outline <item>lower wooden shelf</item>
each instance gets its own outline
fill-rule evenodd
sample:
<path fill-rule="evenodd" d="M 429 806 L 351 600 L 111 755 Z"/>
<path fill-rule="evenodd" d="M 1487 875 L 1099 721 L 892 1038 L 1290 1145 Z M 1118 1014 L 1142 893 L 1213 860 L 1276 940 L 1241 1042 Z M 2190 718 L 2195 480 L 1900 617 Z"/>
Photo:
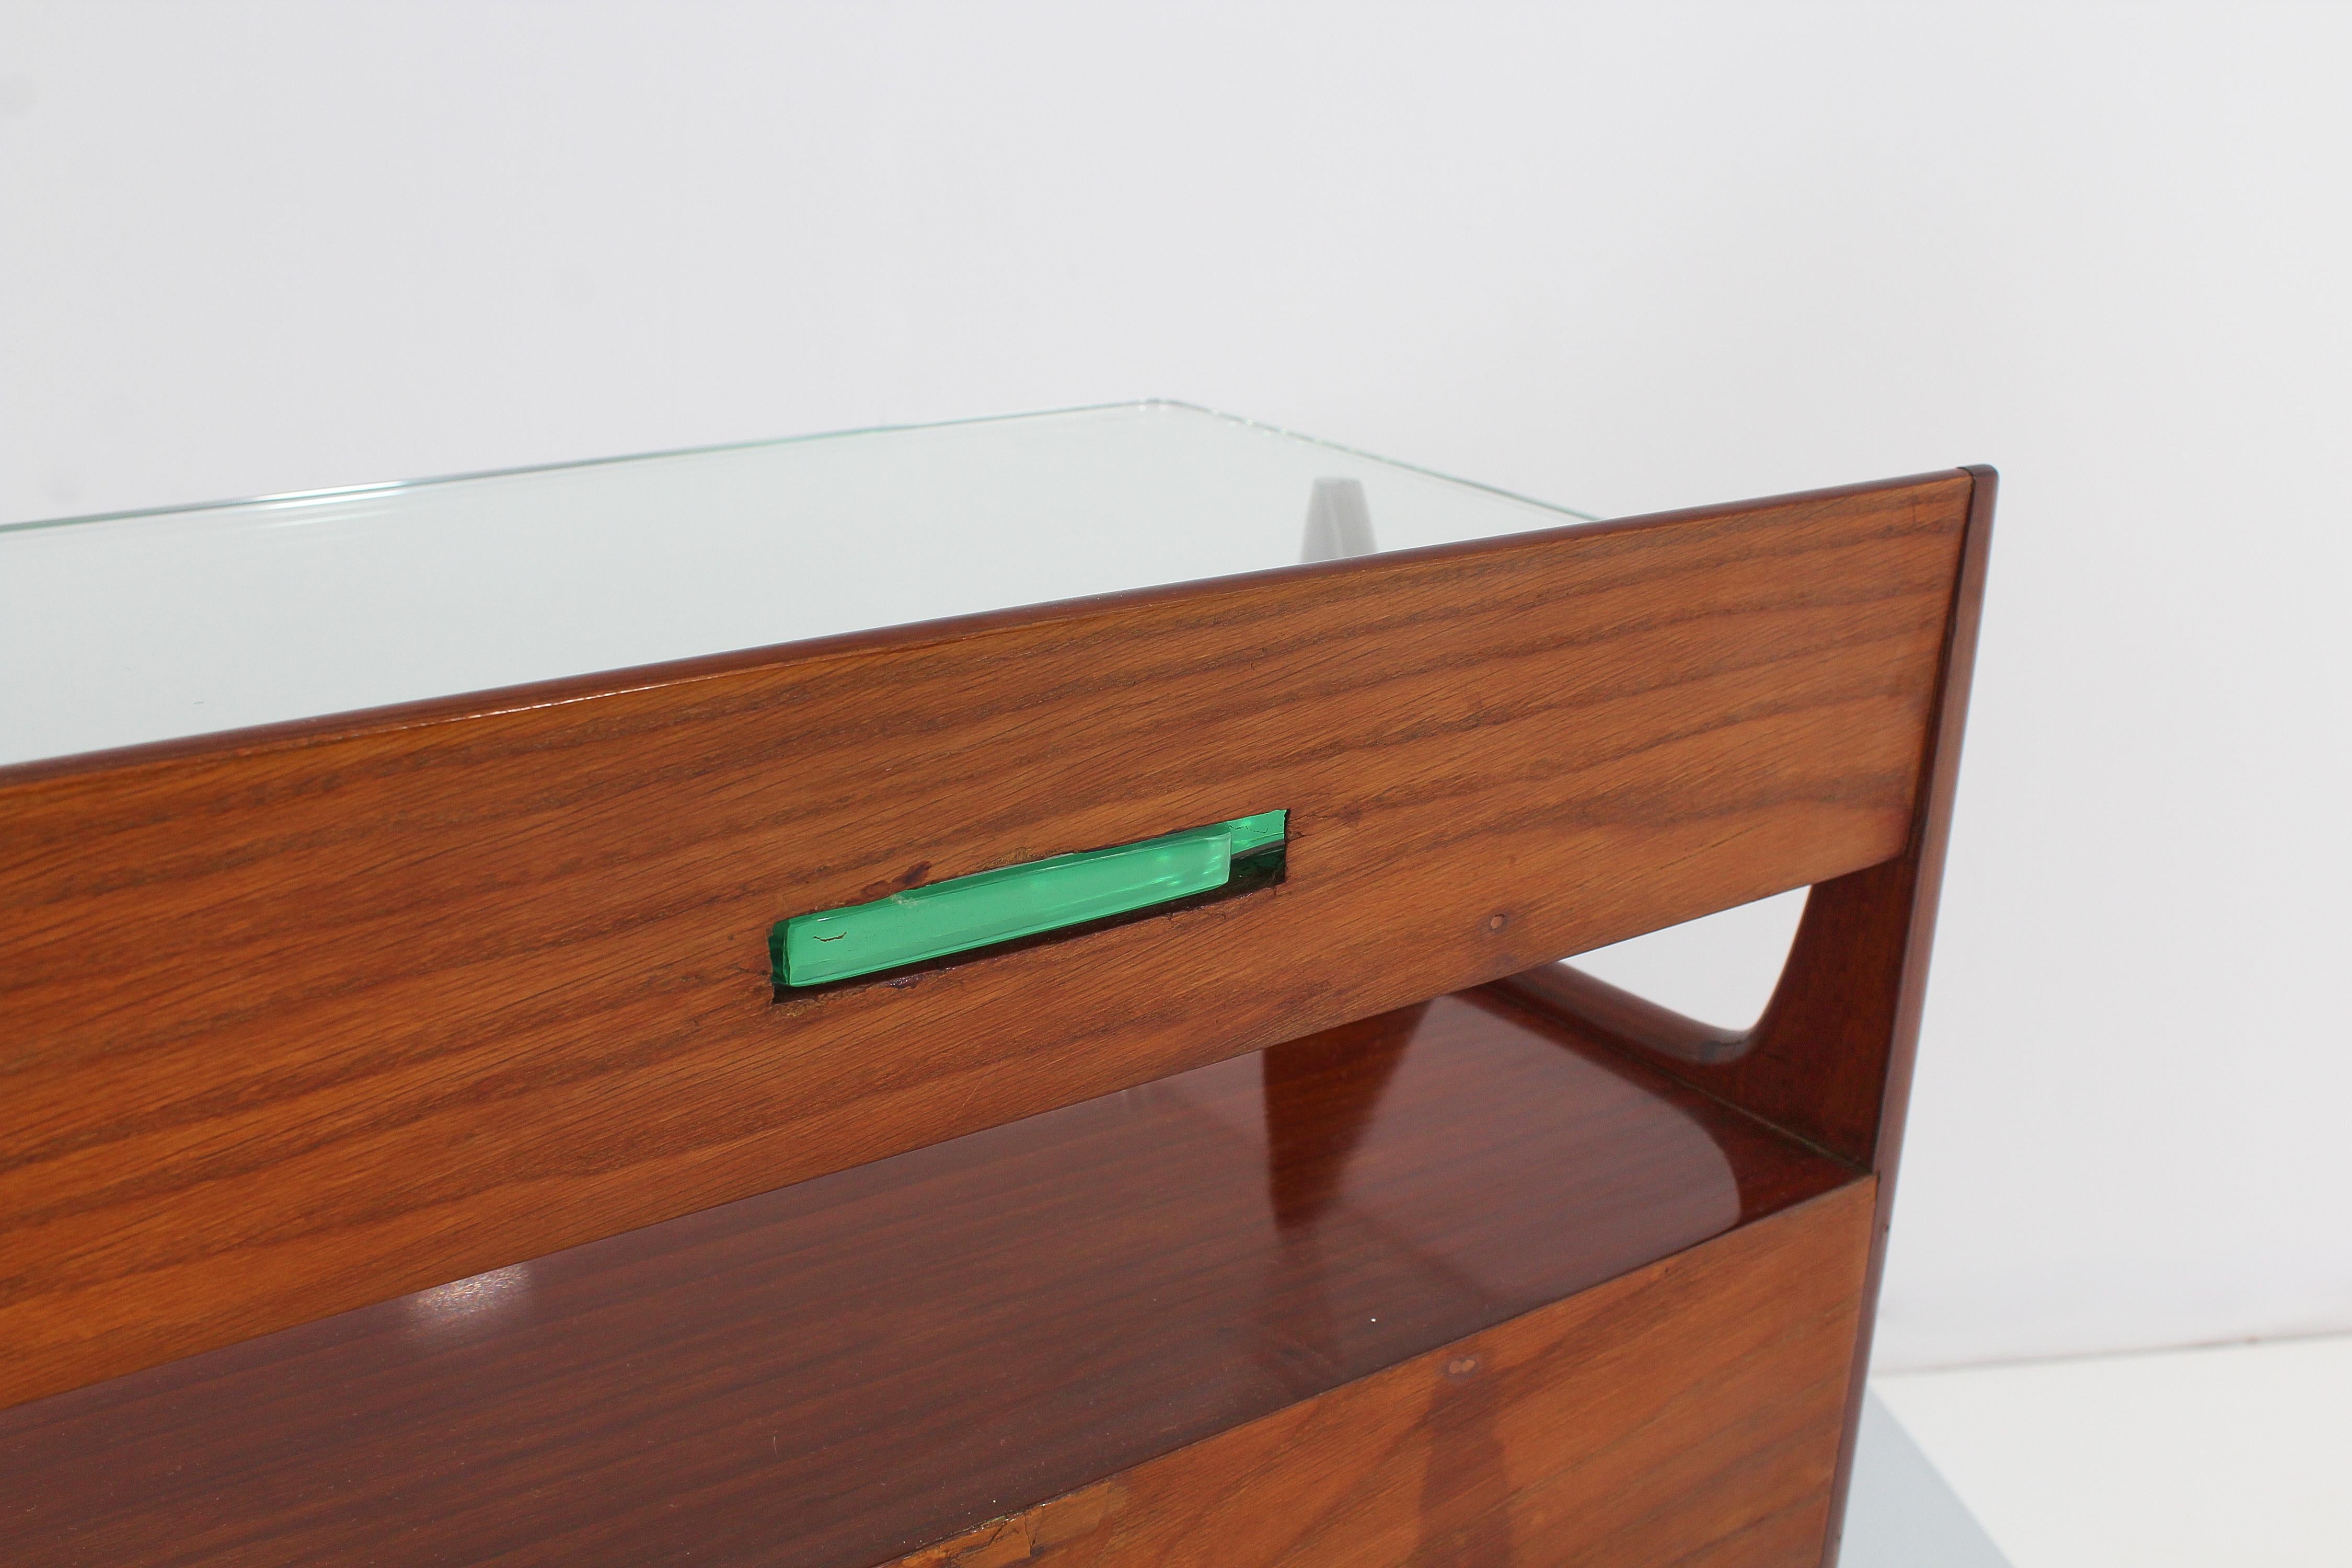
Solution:
<path fill-rule="evenodd" d="M 0 1563 L 750 1563 L 852 1568 L 908 1557 L 920 1563 L 1563 1561 L 1799 1562 L 1819 1552 L 1868 1242 L 1870 1178 L 1637 1065 L 1591 1049 L 1507 999 L 1470 993 L 0 1413 Z"/>

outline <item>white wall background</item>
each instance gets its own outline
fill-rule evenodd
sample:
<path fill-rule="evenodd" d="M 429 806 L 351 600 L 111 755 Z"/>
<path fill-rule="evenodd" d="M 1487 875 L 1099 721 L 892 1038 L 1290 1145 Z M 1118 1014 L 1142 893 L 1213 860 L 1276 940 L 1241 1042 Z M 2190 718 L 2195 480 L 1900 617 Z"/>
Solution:
<path fill-rule="evenodd" d="M 2352 420 L 2352 6 L 1259 5 L 118 4 L 0 4 L 0 521 L 856 426 L 1157 395 L 1192 399 L 1603 512 L 1624 513 L 1985 460 L 2006 475 L 1991 598 L 1882 1338 L 1882 1363 L 1905 1366 L 2352 1327 L 2352 1028 L 2346 1024 L 2347 442 Z M 1727 1014 L 1775 960 L 1737 920 L 1615 966 Z"/>

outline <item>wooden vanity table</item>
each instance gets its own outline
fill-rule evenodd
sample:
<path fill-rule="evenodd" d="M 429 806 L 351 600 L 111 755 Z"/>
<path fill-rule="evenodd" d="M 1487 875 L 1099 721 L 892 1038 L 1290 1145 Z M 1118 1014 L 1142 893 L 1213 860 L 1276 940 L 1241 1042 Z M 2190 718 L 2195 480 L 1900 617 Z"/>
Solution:
<path fill-rule="evenodd" d="M 1994 477 L 1977 468 L 1606 523 L 1189 407 L 1143 405 L 779 443 L 0 531 L 0 655 L 37 676 L 0 707 L 0 1563 L 36 1563 L 1217 1564 L 1815 1563 L 1832 1560 L 1921 1001 L 1980 601 Z M 999 890 L 1175 839 L 1192 858 L 1182 892 L 842 974 L 792 968 L 793 920 L 945 908 L 963 879 L 1024 868 Z M 1811 897 L 1772 1004 L 1744 1034 L 1683 1019 L 1556 960 L 1801 887 Z"/>

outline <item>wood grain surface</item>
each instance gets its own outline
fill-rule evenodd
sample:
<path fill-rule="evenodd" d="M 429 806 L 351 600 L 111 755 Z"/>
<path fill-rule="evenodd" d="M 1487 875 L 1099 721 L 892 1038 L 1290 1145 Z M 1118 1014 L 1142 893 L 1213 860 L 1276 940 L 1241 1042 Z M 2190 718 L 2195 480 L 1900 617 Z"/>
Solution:
<path fill-rule="evenodd" d="M 1994 487 L 1989 469 L 1979 485 L 1958 575 L 1934 722 L 1923 738 L 1922 788 L 1904 850 L 1885 863 L 1818 885 L 1811 892 L 1781 976 L 1759 1020 L 1748 1031 L 1729 1031 L 1681 1016 L 1564 964 L 1508 978 L 1504 986 L 1554 1013 L 1585 1037 L 1664 1059 L 1678 1075 L 1891 1179 L 1900 1138 L 1929 959 L 1982 604 Z"/>
<path fill-rule="evenodd" d="M 1873 1199 L 1867 1179 L 1635 1273 L 903 1559 L 899 1568 L 998 1568 L 1026 1563 L 1062 1568 L 1436 1568 L 1582 1563 L 1687 1568 L 1814 1568 L 1823 1555 Z"/>
<path fill-rule="evenodd" d="M 1549 965 L 1504 981 L 1498 988 L 1558 1021 L 1580 1038 L 1658 1062 L 1680 1078 L 1872 1170 L 1877 1200 L 1830 1539 L 1823 1561 L 1834 1563 L 1891 1219 L 1981 620 L 1998 482 L 1990 468 L 1970 468 L 1972 489 L 1930 722 L 1924 733 L 1919 787 L 1903 853 L 1885 862 L 1813 887 L 1781 975 L 1755 1027 L 1736 1033 L 1680 1016 L 1565 965 Z"/>
<path fill-rule="evenodd" d="M 1857 1183 L 1856 1173 L 1642 1066 L 1583 1047 L 1521 1009 L 1476 993 L 1444 999 L 478 1278 L 0 1412 L 0 1561 L 17 1568 L 74 1563 L 773 1563 L 855 1568 L 974 1531 L 992 1520 L 1145 1466 L 1131 1500 L 1155 1496 L 1149 1462 L 1189 1443 L 1238 1440 L 1265 1470 L 1264 1436 L 1216 1436 L 1286 1408 L 1288 1479 L 1239 1539 L 1334 1509 L 1347 1474 L 1405 1505 L 1396 1528 L 1493 1532 L 1461 1510 L 1475 1501 L 1528 1522 L 1563 1506 L 1555 1468 L 1598 1465 L 1597 1481 L 1670 1449 L 1651 1501 L 1778 1516 L 1782 1490 L 1809 1510 L 1836 1448 L 1818 1383 L 1843 1363 L 1818 1348 L 1861 1277 L 1863 1234 L 1823 1210 L 1801 1224 L 1806 1247 L 1846 1238 L 1786 1300 L 1761 1294 L 1752 1264 L 1707 1264 L 1713 1238 Z M 1409 1370 L 1367 1394 L 1346 1385 L 1531 1311 L 1546 1321 L 1478 1349 L 1480 1377 Z M 1654 1282 L 1563 1318 L 1548 1303 L 1672 1258 Z M 1731 1450 L 1746 1442 L 1754 1497 L 1727 1495 Z M 1174 1521 L 1145 1510 L 1120 1525 L 1156 1543 Z M 1611 1426 L 1639 1429 L 1624 1454 L 1585 1454 Z M 1213 1548 L 1234 1527 L 1215 1521 L 1188 1551 L 1217 1562 Z M 1195 1500 L 1213 1522 L 1244 1500 L 1221 1492 Z M 1737 1243 L 1742 1259 L 1796 1243 Z"/>
<path fill-rule="evenodd" d="M 0 1403 L 25 1399 L 724 1202 L 1359 1018 L 1735 903 L 1884 862 L 1906 847 L 1971 480 L 1959 473 L 1387 556 L 665 668 L 0 774 Z M 1281 806 L 1293 814 L 1286 883 L 1218 905 L 787 1005 L 772 1003 L 762 943 L 772 921 L 919 882 Z"/>

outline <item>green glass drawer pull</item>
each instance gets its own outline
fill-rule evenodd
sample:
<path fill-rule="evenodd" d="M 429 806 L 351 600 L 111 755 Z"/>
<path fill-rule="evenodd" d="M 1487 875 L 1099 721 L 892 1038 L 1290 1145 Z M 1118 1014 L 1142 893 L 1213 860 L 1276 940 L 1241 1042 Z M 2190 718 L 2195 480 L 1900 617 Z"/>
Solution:
<path fill-rule="evenodd" d="M 1284 843 L 1287 812 L 1273 811 L 1109 848 L 1071 853 L 901 891 L 866 904 L 795 916 L 775 925 L 770 937 L 776 984 L 808 986 L 859 976 L 1106 918 L 1216 889 L 1229 883 L 1234 860 Z"/>

